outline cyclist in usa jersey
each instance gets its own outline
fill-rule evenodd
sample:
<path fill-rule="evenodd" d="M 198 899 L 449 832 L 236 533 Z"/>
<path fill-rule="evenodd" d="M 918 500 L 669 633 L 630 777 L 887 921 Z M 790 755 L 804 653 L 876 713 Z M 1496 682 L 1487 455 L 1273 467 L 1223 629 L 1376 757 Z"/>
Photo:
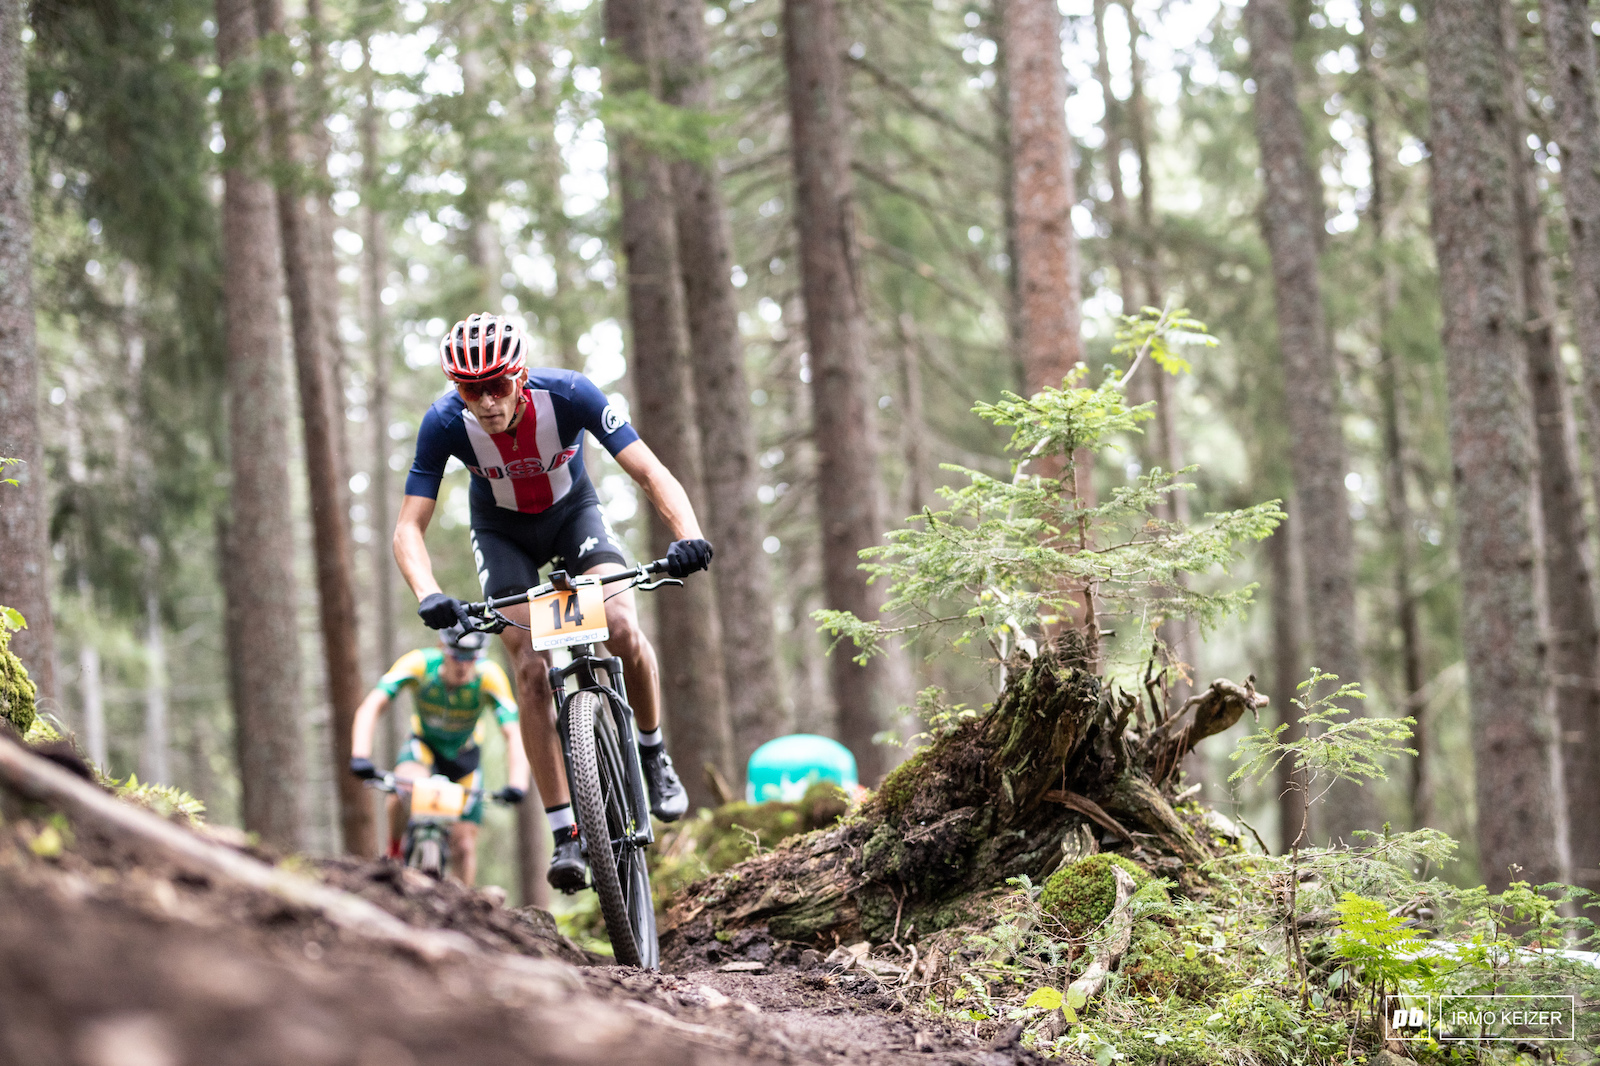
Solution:
<path fill-rule="evenodd" d="M 601 574 L 620 571 L 627 558 L 603 516 L 583 461 L 583 432 L 593 435 L 637 483 L 675 537 L 666 555 L 672 577 L 708 568 L 712 555 L 684 489 L 595 385 L 580 373 L 526 367 L 527 339 L 517 325 L 502 317 L 477 313 L 456 324 L 441 343 L 441 366 L 455 388 L 431 405 L 419 428 L 416 452 L 394 533 L 393 550 L 400 569 L 419 600 L 419 616 L 439 630 L 465 621 L 465 607 L 439 589 L 424 540 L 448 459 L 457 458 L 471 470 L 471 542 L 484 596 L 499 597 L 537 585 L 539 568 L 557 559 L 568 573 Z M 521 722 L 526 751 L 556 839 L 549 883 L 568 892 L 583 888 L 585 877 L 554 720 L 546 653 L 533 651 L 526 632 L 510 627 L 501 636 L 513 666 L 522 707 Z M 686 812 L 687 797 L 664 749 L 656 655 L 640 628 L 632 591 L 607 599 L 608 651 L 620 657 L 636 717 L 641 758 L 653 813 L 666 822 Z M 525 604 L 503 611 L 516 623 L 527 625 L 529 608 Z"/>

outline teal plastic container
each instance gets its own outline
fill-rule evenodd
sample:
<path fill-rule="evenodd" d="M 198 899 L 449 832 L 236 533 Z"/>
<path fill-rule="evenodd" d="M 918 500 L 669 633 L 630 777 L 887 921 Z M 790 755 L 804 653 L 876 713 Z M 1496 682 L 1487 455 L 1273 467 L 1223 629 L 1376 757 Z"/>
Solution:
<path fill-rule="evenodd" d="M 748 761 L 746 796 L 748 802 L 757 803 L 772 801 L 794 802 L 800 800 L 809 786 L 818 781 L 833 782 L 848 793 L 854 793 L 859 787 L 857 766 L 853 755 L 845 746 L 829 738 L 812 734 L 793 734 L 771 740 L 754 751 Z"/>

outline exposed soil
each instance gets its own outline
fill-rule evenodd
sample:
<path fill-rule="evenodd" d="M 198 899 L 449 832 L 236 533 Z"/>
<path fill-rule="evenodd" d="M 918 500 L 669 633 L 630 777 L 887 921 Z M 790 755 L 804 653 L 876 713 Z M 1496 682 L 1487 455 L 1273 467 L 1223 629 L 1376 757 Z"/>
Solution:
<path fill-rule="evenodd" d="M 558 933 L 547 914 L 503 909 L 484 893 L 425 881 L 385 863 L 329 862 L 319 868 L 326 881 L 364 897 L 413 925 L 455 930 L 474 945 L 446 958 L 423 959 L 405 948 L 339 930 L 318 914 L 292 908 L 274 896 L 181 873 L 157 857 L 37 813 L 0 828 L 0 1062 L 25 1066 L 252 1066 L 262 1064 L 389 1066 L 523 1063 L 582 1064 L 882 1063 L 1014 1064 L 1040 1061 L 1006 1032 L 988 1039 L 908 1009 L 892 988 L 866 972 L 832 973 L 817 956 L 752 938 L 736 952 L 747 969 L 767 956 L 762 973 L 709 970 L 652 974 L 599 964 Z"/>

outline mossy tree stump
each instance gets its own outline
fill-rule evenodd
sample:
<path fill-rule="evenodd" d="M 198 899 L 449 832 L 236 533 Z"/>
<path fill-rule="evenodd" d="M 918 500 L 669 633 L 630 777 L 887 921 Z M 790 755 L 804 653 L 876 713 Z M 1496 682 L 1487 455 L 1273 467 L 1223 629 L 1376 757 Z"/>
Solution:
<path fill-rule="evenodd" d="M 765 924 L 774 938 L 805 943 L 902 940 L 958 923 L 975 899 L 1020 874 L 1040 881 L 1062 862 L 1067 835 L 1082 840 L 1084 824 L 1115 835 L 1127 855 L 1169 877 L 1209 856 L 1209 848 L 1170 804 L 1179 761 L 1200 740 L 1233 724 L 1245 710 L 1267 702 L 1250 688 L 1220 680 L 1168 718 L 1151 691 L 1150 706 L 1134 695 L 1106 687 L 1086 667 L 1081 644 L 1070 635 L 1044 648 L 1037 659 L 1013 661 L 1010 682 L 991 711 L 943 736 L 891 772 L 875 795 L 836 827 L 806 835 L 687 888 L 669 908 L 662 945 L 669 956 L 691 952 L 714 935 Z"/>

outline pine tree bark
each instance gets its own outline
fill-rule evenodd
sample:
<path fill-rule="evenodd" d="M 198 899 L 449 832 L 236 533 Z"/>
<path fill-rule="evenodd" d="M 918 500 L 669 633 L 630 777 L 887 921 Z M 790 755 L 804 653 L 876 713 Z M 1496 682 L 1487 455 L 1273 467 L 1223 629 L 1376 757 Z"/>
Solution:
<path fill-rule="evenodd" d="M 1387 337 L 1397 288 L 1387 242 L 1388 207 L 1387 162 L 1380 134 L 1378 108 L 1378 71 L 1374 69 L 1371 45 L 1377 22 L 1363 0 L 1361 19 L 1364 30 L 1358 44 L 1359 65 L 1366 78 L 1362 99 L 1371 178 L 1367 215 L 1372 239 L 1373 272 L 1377 290 L 1376 317 L 1377 381 L 1381 411 L 1385 465 L 1384 480 L 1385 511 L 1394 562 L 1395 623 L 1401 639 L 1401 678 L 1405 700 L 1403 711 L 1416 720 L 1411 743 L 1418 753 L 1411 763 L 1408 788 L 1413 828 L 1431 825 L 1432 816 L 1429 780 L 1429 723 L 1421 696 L 1423 687 L 1422 638 L 1417 598 L 1412 586 L 1416 534 L 1409 502 L 1401 357 Z"/>
<path fill-rule="evenodd" d="M 680 157 L 671 164 L 680 270 L 682 274 L 707 504 L 707 533 L 717 550 L 716 585 L 723 636 L 723 654 L 733 738 L 733 765 L 722 770 L 741 780 L 749 755 L 761 744 L 789 730 L 777 672 L 769 568 L 762 542 L 765 532 L 757 498 L 756 446 L 732 276 L 731 238 L 724 201 L 708 161 Z M 703 0 L 670 0 L 662 6 L 663 96 L 668 103 L 701 112 L 709 111 L 712 100 Z"/>
<path fill-rule="evenodd" d="M 318 252 L 319 227 L 316 206 L 304 187 L 305 159 L 296 134 L 296 111 L 286 70 L 269 62 L 262 71 L 273 161 L 277 175 L 277 213 L 293 330 L 293 341 L 312 514 L 320 622 L 330 708 L 330 755 L 337 791 L 342 848 L 351 854 L 376 854 L 375 822 L 369 794 L 348 771 L 354 713 L 365 693 L 362 682 L 348 511 L 344 496 L 348 480 L 340 440 L 344 406 L 334 385 L 334 356 L 327 343 L 328 303 L 338 297 L 324 287 Z M 262 39 L 279 37 L 284 31 L 282 0 L 256 0 L 258 31 Z"/>
<path fill-rule="evenodd" d="M 880 541 L 883 533 L 882 490 L 878 480 L 875 418 L 866 394 L 868 359 L 851 186 L 849 117 L 841 76 L 837 10 L 834 0 L 785 0 L 783 11 L 784 48 L 797 202 L 795 216 L 800 251 L 803 295 L 812 382 L 813 439 L 817 454 L 818 510 L 821 527 L 824 587 L 827 606 L 874 620 L 880 612 L 881 593 L 859 568 L 859 551 Z M 863 784 L 874 785 L 886 768 L 882 751 L 872 740 L 888 717 L 882 703 L 887 663 L 879 656 L 863 667 L 837 651 L 829 658 L 830 685 L 837 709 L 839 738 L 854 753 Z"/>
<path fill-rule="evenodd" d="M 282 294 L 273 192 L 261 177 L 260 98 L 247 72 L 258 62 L 258 30 L 251 0 L 217 0 L 217 54 L 223 77 L 221 108 L 227 150 L 222 204 L 225 324 L 228 353 L 229 440 L 232 481 L 222 563 L 230 683 L 245 827 L 277 847 L 297 848 L 303 831 L 303 746 L 298 725 L 301 699 L 289 475 L 286 464 L 290 402 L 279 313 Z"/>
<path fill-rule="evenodd" d="M 1344 481 L 1348 467 L 1339 418 L 1339 374 L 1326 333 L 1317 258 L 1323 224 L 1320 204 L 1309 195 L 1316 185 L 1297 95 L 1293 24 L 1288 0 L 1250 0 L 1245 12 L 1254 78 L 1256 127 L 1265 184 L 1260 223 L 1271 255 L 1279 341 L 1284 367 L 1294 480 L 1300 506 L 1309 606 L 1316 621 L 1312 628 L 1312 664 L 1348 683 L 1362 680 L 1356 619 L 1354 543 Z M 1374 828 L 1378 816 L 1371 790 L 1341 781 L 1316 814 L 1319 835 L 1349 841 L 1353 830 Z"/>
<path fill-rule="evenodd" d="M 1556 102 L 1556 138 L 1562 153 L 1561 179 L 1567 219 L 1572 280 L 1571 298 L 1574 332 L 1583 365 L 1585 422 L 1589 445 L 1591 475 L 1600 499 L 1600 451 L 1600 107 L 1596 95 L 1597 59 L 1588 4 L 1569 0 L 1544 0 L 1540 7 L 1550 71 L 1550 90 Z M 1587 888 L 1600 891 L 1600 818 L 1575 814 L 1600 810 L 1600 708 L 1591 687 L 1586 700 L 1566 688 L 1558 699 L 1564 786 L 1572 818 L 1570 827 L 1573 874 Z M 1560 605 L 1552 599 L 1552 622 L 1558 630 L 1557 644 L 1564 644 L 1563 636 L 1589 652 L 1578 678 L 1592 679 L 1597 671 L 1596 652 L 1588 635 L 1563 625 Z M 1546 521 L 1561 521 L 1560 514 L 1546 510 Z M 1582 522 L 1580 510 L 1571 512 L 1575 521 Z"/>
<path fill-rule="evenodd" d="M 1303 736 L 1298 709 L 1293 702 L 1304 673 L 1301 650 L 1303 642 L 1301 620 L 1304 616 L 1299 553 L 1295 538 L 1298 530 L 1292 516 L 1280 524 L 1266 543 L 1270 568 L 1273 647 L 1273 690 L 1271 694 L 1279 723 L 1287 727 L 1284 733 L 1284 742 L 1291 742 Z M 1305 799 L 1301 780 L 1287 760 L 1277 767 L 1275 783 L 1278 789 L 1279 835 L 1281 853 L 1288 854 L 1299 840 L 1305 817 Z"/>
<path fill-rule="evenodd" d="M 0 604 L 22 612 L 29 627 L 12 635 L 10 647 L 27 668 L 42 700 L 57 700 L 53 617 L 50 602 L 50 561 L 47 529 L 49 508 L 40 432 L 36 342 L 32 288 L 32 192 L 27 111 L 27 66 L 21 38 L 26 6 L 21 0 L 0 0 L 0 458 L 22 460 L 0 469 Z"/>
<path fill-rule="evenodd" d="M 1510 4 L 1503 7 L 1507 95 L 1513 107 L 1508 146 L 1512 167 L 1516 229 L 1524 299 L 1527 366 L 1534 421 L 1545 586 L 1548 598 L 1549 620 L 1547 677 L 1553 696 L 1562 782 L 1568 812 L 1594 811 L 1600 798 L 1600 745 L 1583 742 L 1590 737 L 1600 740 L 1600 662 L 1600 624 L 1597 620 L 1592 560 L 1582 499 L 1581 478 L 1571 400 L 1556 331 L 1557 307 L 1535 161 L 1525 139 L 1531 124 L 1518 54 L 1518 30 Z M 1573 875 L 1585 888 L 1600 888 L 1600 818 L 1572 817 L 1568 829 Z M 1569 736 L 1578 742 L 1561 743 Z"/>
<path fill-rule="evenodd" d="M 1505 83 L 1501 0 L 1437 0 L 1428 16 L 1426 64 L 1429 83 L 1433 226 L 1440 276 L 1452 451 L 1460 525 L 1459 568 L 1462 578 L 1462 619 L 1475 764 L 1480 875 L 1494 892 L 1516 877 L 1536 884 L 1564 879 L 1566 868 L 1553 712 L 1545 684 L 1545 608 L 1539 575 L 1541 523 L 1537 493 L 1537 455 L 1528 385 L 1514 200 L 1517 177 L 1508 149 L 1513 114 Z"/>
<path fill-rule="evenodd" d="M 638 402 L 636 421 L 643 438 L 686 487 L 698 513 L 703 509 L 703 493 L 678 266 L 673 193 L 668 163 L 630 136 L 615 137 L 622 202 L 622 231 L 633 347 L 630 364 Z M 731 763 L 732 736 L 728 718 L 718 613 L 712 582 L 701 578 L 655 598 L 663 703 L 672 710 L 667 739 L 693 806 L 715 806 L 703 769 L 709 763 L 725 774 Z M 618 54 L 611 72 L 612 91 L 620 93 L 660 87 L 654 75 L 660 47 L 659 10 L 647 0 L 606 0 L 604 14 L 607 40 Z M 651 544 L 654 555 L 663 556 L 674 535 L 656 512 L 651 512 Z"/>
<path fill-rule="evenodd" d="M 1083 357 L 1078 253 L 1071 218 L 1075 195 L 1065 111 L 1065 71 L 1060 50 L 1061 16 L 1054 0 L 1003 0 L 1001 33 L 1006 58 L 1007 96 L 1015 219 L 1018 345 L 1025 374 L 1025 390 L 1030 394 L 1046 386 L 1060 387 L 1064 377 Z"/>

